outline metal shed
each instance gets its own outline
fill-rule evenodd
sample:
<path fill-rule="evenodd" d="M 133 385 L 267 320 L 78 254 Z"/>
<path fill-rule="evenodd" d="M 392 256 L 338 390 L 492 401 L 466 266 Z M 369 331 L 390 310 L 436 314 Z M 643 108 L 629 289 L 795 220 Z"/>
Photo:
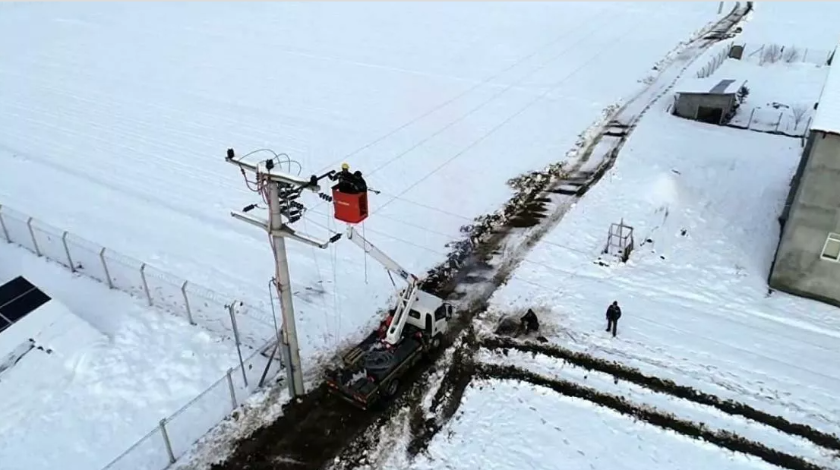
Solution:
<path fill-rule="evenodd" d="M 715 124 L 722 124 L 725 117 L 734 111 L 736 103 L 736 94 L 742 84 L 733 79 L 719 79 L 705 78 L 684 81 L 678 87 L 672 114 L 688 119 Z"/>

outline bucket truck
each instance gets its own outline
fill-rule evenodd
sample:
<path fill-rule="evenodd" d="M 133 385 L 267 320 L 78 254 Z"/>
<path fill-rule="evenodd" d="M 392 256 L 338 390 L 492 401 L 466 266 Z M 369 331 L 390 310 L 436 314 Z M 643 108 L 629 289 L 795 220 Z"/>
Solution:
<path fill-rule="evenodd" d="M 426 354 L 439 347 L 453 313 L 453 305 L 419 287 L 420 279 L 403 268 L 396 262 L 361 236 L 352 226 L 348 226 L 345 237 L 356 244 L 374 259 L 384 266 L 389 273 L 395 274 L 407 282 L 407 286 L 399 292 L 395 303 L 379 330 L 373 332 L 341 358 L 343 365 L 337 369 L 327 370 L 326 380 L 329 390 L 362 409 L 367 409 L 380 400 L 393 397 L 398 390 L 401 377 Z"/>

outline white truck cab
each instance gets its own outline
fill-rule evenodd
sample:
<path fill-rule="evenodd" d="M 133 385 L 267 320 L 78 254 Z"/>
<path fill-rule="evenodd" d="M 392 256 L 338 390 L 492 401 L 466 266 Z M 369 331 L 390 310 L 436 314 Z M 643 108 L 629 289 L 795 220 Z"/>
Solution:
<path fill-rule="evenodd" d="M 453 306 L 449 303 L 444 301 L 438 297 L 418 289 L 415 294 L 415 298 L 408 315 L 406 323 L 424 331 L 430 337 L 438 339 L 440 335 L 445 334 L 448 328 L 448 321 L 452 318 L 454 311 Z"/>

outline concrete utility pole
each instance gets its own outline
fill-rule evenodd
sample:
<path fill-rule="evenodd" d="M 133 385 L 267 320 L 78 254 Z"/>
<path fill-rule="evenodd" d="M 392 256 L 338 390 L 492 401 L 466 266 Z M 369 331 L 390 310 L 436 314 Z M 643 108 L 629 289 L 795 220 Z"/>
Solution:
<path fill-rule="evenodd" d="M 335 236 L 325 242 L 295 231 L 287 225 L 300 219 L 304 207 L 295 201 L 304 189 L 319 193 L 321 188 L 317 185 L 318 178 L 314 176 L 308 179 L 284 173 L 275 168 L 281 164 L 273 159 L 264 160 L 255 164 L 236 160 L 233 149 L 228 149 L 226 161 L 239 167 L 243 174 L 249 172 L 255 174 L 256 191 L 261 193 L 268 201 L 269 209 L 269 217 L 268 221 L 244 214 L 257 206 L 249 205 L 240 212 L 230 212 L 233 217 L 266 230 L 270 234 L 275 260 L 275 284 L 282 310 L 282 323 L 281 330 L 278 334 L 282 342 L 281 350 L 285 359 L 290 397 L 301 396 L 305 393 L 295 321 L 289 269 L 286 251 L 285 239 L 289 238 L 313 246 L 324 249 L 340 238 Z M 284 223 L 284 217 L 289 221 Z"/>

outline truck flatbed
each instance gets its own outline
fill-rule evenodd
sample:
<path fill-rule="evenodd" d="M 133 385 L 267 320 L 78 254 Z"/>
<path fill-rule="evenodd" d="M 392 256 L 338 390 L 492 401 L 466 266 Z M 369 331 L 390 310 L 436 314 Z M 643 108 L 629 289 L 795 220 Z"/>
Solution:
<path fill-rule="evenodd" d="M 344 355 L 345 367 L 327 372 L 326 381 L 330 391 L 362 409 L 367 409 L 382 398 L 386 398 L 394 395 L 399 385 L 399 377 L 419 360 L 428 349 L 427 343 L 417 335 L 420 330 L 407 327 L 405 337 L 390 351 L 377 351 L 375 347 L 379 340 L 376 331 Z"/>

